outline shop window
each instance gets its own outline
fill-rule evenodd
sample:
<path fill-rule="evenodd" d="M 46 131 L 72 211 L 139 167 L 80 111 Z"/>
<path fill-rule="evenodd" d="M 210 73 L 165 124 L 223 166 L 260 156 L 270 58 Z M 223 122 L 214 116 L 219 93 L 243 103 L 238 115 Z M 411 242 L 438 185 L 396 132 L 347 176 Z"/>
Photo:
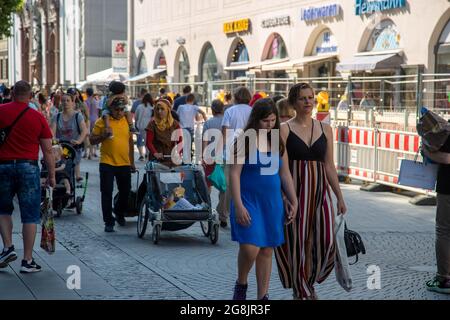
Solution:
<path fill-rule="evenodd" d="M 242 39 L 240 39 L 233 53 L 232 59 L 232 63 L 248 63 L 249 61 L 249 56 L 248 51 Z"/>
<path fill-rule="evenodd" d="M 218 70 L 217 59 L 214 50 L 211 45 L 209 45 L 204 52 L 201 67 L 202 72 L 201 73 L 202 77 L 202 81 L 211 81 L 218 80 L 220 79 L 220 75 L 218 74 Z"/>
<path fill-rule="evenodd" d="M 401 44 L 401 37 L 397 29 L 397 28 L 393 22 L 388 20 L 385 20 L 378 24 L 375 28 L 369 40 L 367 51 L 383 51 L 399 49 Z"/>
<path fill-rule="evenodd" d="M 282 59 L 287 57 L 287 49 L 284 41 L 279 34 L 275 34 L 269 48 L 268 49 L 265 60 L 278 59 Z"/>
<path fill-rule="evenodd" d="M 188 56 L 185 50 L 183 49 L 180 54 L 178 63 L 179 73 L 179 81 L 182 82 L 188 82 L 189 80 L 190 66 Z"/>

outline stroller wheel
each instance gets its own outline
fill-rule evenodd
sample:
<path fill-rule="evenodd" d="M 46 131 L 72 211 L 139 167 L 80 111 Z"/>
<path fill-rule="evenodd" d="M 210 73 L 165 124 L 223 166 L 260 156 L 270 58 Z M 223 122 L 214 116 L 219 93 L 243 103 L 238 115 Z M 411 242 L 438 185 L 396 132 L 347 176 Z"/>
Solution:
<path fill-rule="evenodd" d="M 157 245 L 159 241 L 161 229 L 161 225 L 159 224 L 155 224 L 157 225 L 154 225 L 152 233 L 152 240 L 155 245 Z"/>
<path fill-rule="evenodd" d="M 210 233 L 211 225 L 211 223 L 207 221 L 202 221 L 200 222 L 202 231 L 205 237 L 209 237 Z"/>
<path fill-rule="evenodd" d="M 148 205 L 145 198 L 144 198 L 141 203 L 139 207 L 139 212 L 137 226 L 137 233 L 139 238 L 143 238 L 145 234 L 146 231 L 149 218 L 149 214 Z"/>
<path fill-rule="evenodd" d="M 210 235 L 210 239 L 212 244 L 216 244 L 218 242 L 219 234 L 219 226 L 218 224 L 214 224 L 211 229 Z"/>
<path fill-rule="evenodd" d="M 83 206 L 83 201 L 81 197 L 77 197 L 76 200 L 75 204 L 76 206 L 76 212 L 79 216 L 82 212 Z"/>

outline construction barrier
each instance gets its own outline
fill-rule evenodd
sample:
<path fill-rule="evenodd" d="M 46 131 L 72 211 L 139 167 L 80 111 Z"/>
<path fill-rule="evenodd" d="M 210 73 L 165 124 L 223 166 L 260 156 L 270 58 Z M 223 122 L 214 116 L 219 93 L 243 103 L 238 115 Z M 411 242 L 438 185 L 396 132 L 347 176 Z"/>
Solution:
<path fill-rule="evenodd" d="M 396 131 L 375 128 L 353 127 L 347 127 L 339 126 L 334 128 L 335 136 L 335 145 L 334 158 L 339 177 L 350 178 L 395 187 L 423 194 L 434 195 L 433 190 L 425 190 L 398 185 L 399 171 L 402 159 L 414 160 L 417 156 L 419 161 L 422 161 L 421 157 L 418 153 L 420 146 L 420 138 L 416 133 Z"/>

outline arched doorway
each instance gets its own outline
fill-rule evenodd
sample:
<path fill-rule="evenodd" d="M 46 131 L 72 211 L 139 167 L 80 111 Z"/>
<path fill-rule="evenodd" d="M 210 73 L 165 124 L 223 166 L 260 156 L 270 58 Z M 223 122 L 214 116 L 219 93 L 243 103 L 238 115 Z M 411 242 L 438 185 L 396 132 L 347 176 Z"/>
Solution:
<path fill-rule="evenodd" d="M 446 25 L 441 34 L 437 45 L 436 46 L 436 58 L 435 73 L 439 73 L 446 74 L 450 73 L 450 19 Z M 450 106 L 450 81 L 439 81 L 435 83 L 435 87 L 429 91 L 434 91 L 435 93 L 434 99 L 435 103 L 435 108 L 447 110 Z"/>
<path fill-rule="evenodd" d="M 156 53 L 154 65 L 154 69 L 166 69 L 167 67 L 167 63 L 166 58 L 164 53 L 160 48 L 157 53 Z"/>
<path fill-rule="evenodd" d="M 200 71 L 201 81 L 211 81 L 220 80 L 221 76 L 218 69 L 218 64 L 215 52 L 211 44 L 207 43 L 204 48 L 201 56 L 200 63 Z"/>
<path fill-rule="evenodd" d="M 450 73 L 450 19 L 446 25 L 440 36 L 437 46 L 436 63 L 436 67 L 435 69 L 436 73 Z"/>
<path fill-rule="evenodd" d="M 266 42 L 266 44 L 264 48 L 262 59 L 263 61 L 270 60 L 283 59 L 288 57 L 287 48 L 283 39 L 278 33 L 273 33 Z"/>
<path fill-rule="evenodd" d="M 229 58 L 228 69 L 230 74 L 229 75 L 231 79 L 235 79 L 239 77 L 244 77 L 246 74 L 247 67 L 250 61 L 249 56 L 248 50 L 242 38 L 237 38 L 233 43 L 230 49 Z"/>
<path fill-rule="evenodd" d="M 180 83 L 185 83 L 189 82 L 190 68 L 190 64 L 189 60 L 188 55 L 185 48 L 181 46 L 177 54 L 175 69 L 176 74 L 175 75 L 176 81 Z"/>
<path fill-rule="evenodd" d="M 140 75 L 148 72 L 148 68 L 145 53 L 141 51 L 138 58 L 137 71 L 137 75 Z"/>
<path fill-rule="evenodd" d="M 267 40 L 264 48 L 262 58 L 261 60 L 266 62 L 273 61 L 275 65 L 277 60 L 282 60 L 288 58 L 288 54 L 286 45 L 282 37 L 277 33 L 273 33 Z M 287 78 L 288 76 L 285 70 L 270 70 L 270 65 L 264 66 L 266 71 L 263 72 L 262 76 L 266 78 Z"/>

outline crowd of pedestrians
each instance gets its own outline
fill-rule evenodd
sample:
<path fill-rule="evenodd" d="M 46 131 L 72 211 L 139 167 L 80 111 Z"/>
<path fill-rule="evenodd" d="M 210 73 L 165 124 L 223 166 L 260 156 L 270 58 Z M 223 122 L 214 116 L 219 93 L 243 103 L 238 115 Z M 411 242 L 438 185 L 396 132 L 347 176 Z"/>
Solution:
<path fill-rule="evenodd" d="M 274 255 L 281 283 L 286 288 L 292 289 L 293 298 L 303 300 L 318 299 L 314 286 L 326 280 L 335 267 L 336 246 L 334 226 L 336 215 L 346 214 L 347 210 L 333 159 L 333 133 L 331 127 L 314 119 L 315 91 L 308 83 L 295 84 L 287 96 L 264 97 L 261 93 L 252 94 L 245 86 L 224 95 L 224 99 L 211 101 L 212 117 L 208 119 L 207 114 L 199 106 L 190 86 L 183 87 L 182 94 L 174 99 L 162 89 L 156 98 L 143 88 L 131 106 L 123 84 L 117 81 L 110 84 L 106 95 L 102 98 L 89 87 L 84 94 L 75 88 L 54 91 L 48 99 L 42 92 L 33 94 L 28 83 L 20 81 L 11 89 L 3 90 L 0 112 L 0 129 L 7 127 L 17 120 L 5 143 L 0 144 L 0 190 L 5 196 L 0 199 L 0 231 L 4 245 L 0 258 L 0 269 L 17 259 L 12 242 L 12 226 L 13 196 L 18 194 L 23 226 L 24 242 L 23 272 L 36 272 L 42 270 L 31 257 L 39 216 L 40 191 L 38 157 L 40 147 L 48 171 L 48 185 L 55 186 L 55 158 L 52 152 L 52 144 L 67 142 L 76 149 L 75 176 L 78 183 L 82 182 L 80 164 L 83 158 L 91 160 L 99 156 L 101 205 L 106 233 L 114 232 L 116 223 L 124 225 L 131 184 L 131 173 L 136 170 L 134 155 L 135 142 L 139 153 L 138 161 L 158 161 L 168 166 L 181 164 L 173 159 L 190 159 L 203 166 L 207 178 L 218 164 L 223 164 L 227 188 L 220 191 L 217 209 L 221 228 L 231 227 L 231 239 L 239 244 L 237 260 L 238 272 L 233 295 L 234 300 L 247 299 L 248 276 L 252 268 L 256 267 L 257 299 L 269 300 L 269 283 Z M 442 164 L 438 184 L 438 218 L 436 250 L 438 261 L 438 276 L 427 284 L 429 290 L 450 294 L 449 213 L 449 163 L 448 142 L 442 151 L 428 157 Z M 194 139 L 201 139 L 201 151 L 201 159 L 191 157 Z M 113 206 L 113 188 L 115 180 L 119 191 L 117 204 Z M 278 164 L 272 173 L 264 172 L 274 163 Z M 198 121 L 203 122 L 203 130 L 195 130 Z M 207 180 L 210 193 L 213 185 Z M 254 131 L 255 140 L 248 139 Z"/>

